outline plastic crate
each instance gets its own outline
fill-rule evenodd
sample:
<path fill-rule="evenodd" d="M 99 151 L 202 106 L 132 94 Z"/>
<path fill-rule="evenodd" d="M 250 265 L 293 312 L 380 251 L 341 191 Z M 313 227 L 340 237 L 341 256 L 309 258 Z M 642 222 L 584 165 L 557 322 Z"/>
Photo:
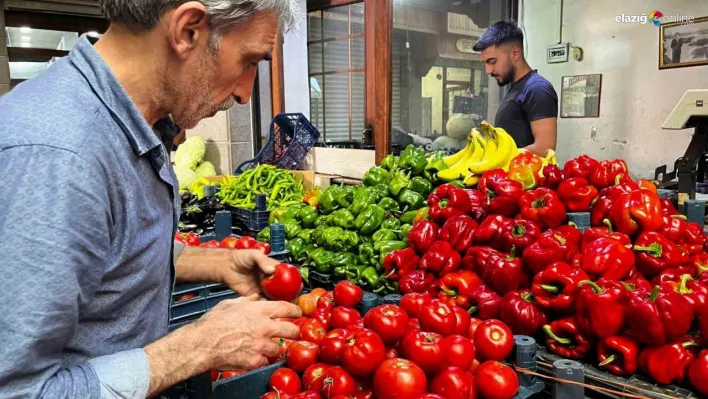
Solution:
<path fill-rule="evenodd" d="M 207 305 L 207 310 L 211 309 L 219 303 L 224 300 L 230 299 L 234 299 L 239 297 L 239 295 L 233 291 L 227 291 L 220 294 L 212 296 L 206 299 Z"/>
<path fill-rule="evenodd" d="M 309 273 L 310 288 L 323 288 L 329 290 L 334 289 L 334 279 L 332 275 L 328 274 L 320 273 L 311 269 Z"/>
<path fill-rule="evenodd" d="M 270 127 L 270 136 L 265 145 L 254 159 L 242 163 L 235 170 L 235 174 L 241 174 L 243 171 L 259 164 L 270 164 L 282 169 L 296 170 L 319 139 L 320 133 L 302 113 L 286 113 L 277 115 L 273 120 Z"/>
<path fill-rule="evenodd" d="M 188 319 L 197 318 L 207 312 L 207 299 L 203 297 L 198 297 L 177 303 L 172 301 L 170 312 L 170 322 L 176 322 L 183 321 Z"/>
<path fill-rule="evenodd" d="M 253 210 L 237 208 L 232 208 L 231 213 L 237 219 L 235 224 L 239 225 L 249 231 L 254 232 L 259 232 L 267 227 L 270 214 L 270 212 L 265 210 Z"/>
<path fill-rule="evenodd" d="M 568 221 L 574 223 L 581 232 L 583 232 L 587 229 L 591 227 L 591 218 L 589 212 L 573 212 L 567 214 Z"/>
<path fill-rule="evenodd" d="M 270 378 L 275 371 L 285 365 L 282 361 L 259 369 L 250 371 L 240 375 L 224 380 L 220 380 L 213 383 L 212 399 L 229 399 L 233 398 L 246 399 L 258 399 L 264 394 L 268 392 L 268 387 Z"/>
<path fill-rule="evenodd" d="M 217 283 L 212 283 L 214 284 L 207 284 L 205 288 L 206 290 L 206 298 L 217 295 L 221 295 L 225 292 L 232 293 L 234 292 L 226 285 Z"/>

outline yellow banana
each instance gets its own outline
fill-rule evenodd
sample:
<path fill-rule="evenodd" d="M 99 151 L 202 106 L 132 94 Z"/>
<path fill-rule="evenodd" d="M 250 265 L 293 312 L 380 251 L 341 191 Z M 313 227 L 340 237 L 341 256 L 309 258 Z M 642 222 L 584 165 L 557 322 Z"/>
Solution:
<path fill-rule="evenodd" d="M 545 158 L 543 160 L 543 166 L 550 165 L 548 164 L 553 164 L 553 165 L 557 164 L 556 154 L 554 150 L 553 149 L 549 149 L 547 153 Z"/>
<path fill-rule="evenodd" d="M 467 169 L 468 161 L 474 153 L 476 149 L 474 140 L 470 140 L 465 148 L 464 153 L 462 158 L 451 167 L 447 169 L 437 172 L 437 178 L 442 181 L 447 182 L 463 178 L 467 173 Z"/>
<path fill-rule="evenodd" d="M 466 187 L 472 187 L 476 186 L 479 182 L 480 181 L 480 177 L 481 176 L 472 174 L 465 179 L 463 183 Z"/>
<path fill-rule="evenodd" d="M 450 168 L 452 167 L 462 159 L 465 157 L 467 151 L 470 149 L 471 133 L 468 136 L 468 143 L 465 148 L 454 154 L 449 156 L 443 157 L 443 160 L 448 167 Z"/>
<path fill-rule="evenodd" d="M 486 144 L 483 140 L 484 140 L 481 135 L 478 131 L 473 132 L 473 138 L 475 145 L 474 151 L 472 155 L 468 161 L 468 163 L 472 163 L 480 161 L 484 156 Z"/>
<path fill-rule="evenodd" d="M 495 152 L 470 168 L 470 171 L 476 174 L 482 174 L 489 170 L 507 167 L 513 157 L 515 157 L 518 150 L 512 137 L 503 129 L 499 128 L 495 128 L 487 123 L 483 122 L 482 126 L 485 131 L 492 132 L 491 136 L 496 136 L 497 140 L 497 147 Z"/>

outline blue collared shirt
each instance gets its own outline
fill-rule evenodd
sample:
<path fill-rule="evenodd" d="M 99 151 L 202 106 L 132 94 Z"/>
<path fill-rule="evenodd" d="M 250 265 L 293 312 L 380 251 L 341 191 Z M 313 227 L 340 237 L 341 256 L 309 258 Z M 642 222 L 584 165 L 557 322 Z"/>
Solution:
<path fill-rule="evenodd" d="M 23 83 L 0 99 L 0 282 L 0 397 L 87 398 L 110 397 L 145 397 L 149 383 L 149 363 L 142 347 L 167 334 L 169 299 L 174 280 L 173 241 L 180 212 L 178 186 L 164 146 L 111 71 L 84 36 L 71 52 L 40 76 Z"/>

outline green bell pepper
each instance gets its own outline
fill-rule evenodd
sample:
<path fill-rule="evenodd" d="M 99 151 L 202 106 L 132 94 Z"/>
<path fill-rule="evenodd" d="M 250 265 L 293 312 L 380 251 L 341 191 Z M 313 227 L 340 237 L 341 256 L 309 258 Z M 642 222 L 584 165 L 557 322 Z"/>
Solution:
<path fill-rule="evenodd" d="M 375 188 L 381 198 L 388 197 L 389 195 L 389 188 L 388 184 L 379 184 L 375 186 Z"/>
<path fill-rule="evenodd" d="M 444 157 L 445 155 L 441 152 L 436 152 L 427 156 L 427 162 L 426 166 L 424 170 L 424 177 L 429 181 L 433 183 L 438 183 L 437 172 L 448 169 L 449 168 L 444 161 Z"/>
<path fill-rule="evenodd" d="M 391 171 L 396 168 L 398 163 L 399 157 L 392 154 L 389 154 L 382 160 L 381 167 L 386 170 Z"/>
<path fill-rule="evenodd" d="M 433 190 L 432 185 L 430 181 L 420 176 L 416 176 L 411 179 L 407 187 L 410 190 L 421 194 L 426 199 Z"/>
<path fill-rule="evenodd" d="M 270 242 L 271 234 L 270 225 L 262 230 L 257 234 L 256 239 L 261 242 Z"/>
<path fill-rule="evenodd" d="M 380 227 L 382 229 L 394 230 L 398 230 L 400 228 L 401 224 L 400 220 L 399 220 L 395 218 L 385 218 Z"/>
<path fill-rule="evenodd" d="M 399 218 L 402 223 L 407 224 L 413 224 L 414 220 L 417 215 L 418 211 L 416 210 L 413 210 L 405 212 Z"/>
<path fill-rule="evenodd" d="M 382 208 L 377 205 L 370 205 L 361 213 L 360 213 L 355 222 L 355 226 L 358 231 L 363 234 L 366 235 L 373 233 L 380 225 L 385 217 L 386 211 Z"/>
<path fill-rule="evenodd" d="M 342 266 L 353 266 L 357 264 L 358 259 L 356 255 L 350 252 L 340 252 L 333 255 L 332 261 L 333 267 Z"/>
<path fill-rule="evenodd" d="M 289 220 L 288 220 L 283 223 L 285 235 L 287 240 L 295 238 L 298 234 L 299 234 L 302 229 L 302 228 L 296 220 L 292 219 L 291 219 Z"/>
<path fill-rule="evenodd" d="M 420 175 L 424 172 L 427 162 L 424 149 L 409 144 L 400 155 L 398 163 L 398 167 L 406 169 L 411 171 L 412 175 Z"/>
<path fill-rule="evenodd" d="M 374 248 L 372 243 L 364 243 L 358 246 L 358 259 L 360 264 L 365 264 L 369 265 L 373 264 L 375 252 L 374 253 Z"/>
<path fill-rule="evenodd" d="M 269 224 L 278 223 L 284 223 L 288 220 L 296 220 L 299 209 L 306 205 L 302 204 L 293 205 L 286 207 L 277 208 L 270 212 L 269 219 Z"/>
<path fill-rule="evenodd" d="M 462 180 L 453 180 L 448 183 L 458 188 L 467 189 Z"/>
<path fill-rule="evenodd" d="M 334 254 L 332 252 L 328 251 L 323 248 L 318 248 L 309 254 L 309 258 L 314 266 L 318 272 L 327 274 L 332 272 L 333 267 L 332 262 Z"/>
<path fill-rule="evenodd" d="M 325 225 L 321 225 L 317 227 L 316 227 L 312 235 L 312 242 L 319 247 L 323 247 L 325 243 L 324 234 L 325 230 L 329 228 L 329 227 Z"/>
<path fill-rule="evenodd" d="M 338 200 L 338 198 L 342 191 L 340 186 L 335 185 L 331 185 L 323 192 L 320 198 L 318 208 L 321 213 L 327 215 L 331 213 L 340 207 Z"/>
<path fill-rule="evenodd" d="M 394 250 L 403 249 L 407 248 L 407 243 L 404 241 L 393 240 L 391 241 L 379 241 L 374 243 L 374 251 L 379 255 L 377 259 L 375 259 L 377 267 L 381 268 L 383 264 L 383 261 L 388 254 Z"/>
<path fill-rule="evenodd" d="M 363 184 L 366 186 L 375 186 L 379 184 L 388 184 L 391 179 L 390 173 L 385 169 L 375 166 L 368 170 L 365 174 L 363 178 Z"/>
<path fill-rule="evenodd" d="M 399 203 L 403 206 L 404 210 L 418 210 L 426 205 L 426 200 L 421 194 L 411 190 L 405 189 L 400 194 L 398 198 Z"/>
<path fill-rule="evenodd" d="M 305 244 L 309 244 L 313 243 L 313 238 L 315 229 L 303 229 L 298 233 L 297 238 L 298 239 L 302 239 L 304 243 Z"/>
<path fill-rule="evenodd" d="M 398 240 L 398 235 L 395 231 L 386 229 L 381 229 L 374 233 L 372 237 L 374 243 L 381 241 L 394 241 Z"/>
<path fill-rule="evenodd" d="M 303 259 L 303 255 L 305 255 L 304 250 L 306 246 L 305 241 L 301 238 L 295 238 L 287 241 L 285 248 L 289 253 L 289 256 L 292 262 L 296 263 L 301 261 Z"/>
<path fill-rule="evenodd" d="M 342 208 L 346 208 L 350 206 L 354 200 L 355 195 L 353 186 L 344 185 L 340 185 L 340 192 L 336 195 L 337 204 Z"/>
<path fill-rule="evenodd" d="M 405 170 L 397 170 L 392 173 L 391 180 L 389 184 L 389 191 L 391 195 L 395 197 L 398 196 L 401 191 L 409 187 L 410 179 L 410 172 L 406 172 Z"/>
<path fill-rule="evenodd" d="M 339 209 L 331 214 L 332 220 L 334 225 L 346 229 L 353 229 L 355 222 L 355 218 L 349 210 L 345 209 Z"/>
<path fill-rule="evenodd" d="M 300 221 L 303 227 L 312 227 L 317 219 L 318 217 L 318 213 L 317 208 L 310 206 L 306 206 L 301 208 L 298 212 L 297 217 Z"/>
<path fill-rule="evenodd" d="M 352 231 L 346 231 L 339 227 L 327 227 L 324 231 L 322 235 L 324 242 L 324 246 L 328 249 L 334 251 L 346 251 L 358 245 L 359 241 L 359 237 L 357 233 Z"/>
<path fill-rule="evenodd" d="M 309 278 L 309 273 L 310 269 L 307 267 L 301 267 L 299 268 L 301 276 L 305 284 L 309 286 L 310 285 Z"/>
<path fill-rule="evenodd" d="M 366 285 L 372 292 L 380 288 L 382 284 L 382 279 L 377 269 L 371 266 L 369 266 L 361 272 L 360 281 L 361 285 Z"/>
<path fill-rule="evenodd" d="M 371 204 L 377 203 L 381 200 L 381 196 L 375 187 L 370 187 L 360 186 L 355 195 L 355 200 L 349 208 L 350 212 L 355 216 L 357 216 Z"/>
<path fill-rule="evenodd" d="M 384 209 L 385 211 L 390 212 L 396 212 L 400 211 L 400 207 L 398 203 L 393 199 L 389 197 L 386 197 L 381 199 L 381 201 L 379 201 L 378 206 Z"/>
<path fill-rule="evenodd" d="M 331 223 L 331 219 L 332 219 L 331 215 L 322 215 L 318 217 L 314 223 L 314 227 L 325 226 L 329 226 Z"/>
<path fill-rule="evenodd" d="M 408 236 L 413 225 L 409 224 L 403 224 L 405 225 L 401 225 L 399 230 L 400 232 L 400 239 L 407 242 L 408 240 Z"/>

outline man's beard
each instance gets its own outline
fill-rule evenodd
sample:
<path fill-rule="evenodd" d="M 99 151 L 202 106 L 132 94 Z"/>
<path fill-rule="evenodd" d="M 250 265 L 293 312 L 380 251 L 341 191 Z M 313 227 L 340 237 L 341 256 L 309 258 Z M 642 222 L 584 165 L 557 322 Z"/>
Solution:
<path fill-rule="evenodd" d="M 495 77 L 496 81 L 497 80 L 498 86 L 502 87 L 505 86 L 513 81 L 514 75 L 514 68 L 515 67 L 511 66 L 510 67 L 505 74 L 501 76 L 501 79 L 497 79 L 496 78 L 496 75 Z"/>

